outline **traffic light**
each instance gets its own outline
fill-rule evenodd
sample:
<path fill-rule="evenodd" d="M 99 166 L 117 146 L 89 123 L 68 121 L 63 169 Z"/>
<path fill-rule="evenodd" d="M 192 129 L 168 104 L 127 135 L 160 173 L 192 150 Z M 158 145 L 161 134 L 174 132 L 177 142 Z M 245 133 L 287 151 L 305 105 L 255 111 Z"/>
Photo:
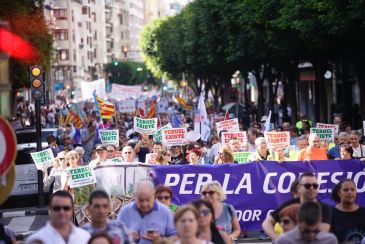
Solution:
<path fill-rule="evenodd" d="M 44 85 L 43 74 L 43 70 L 42 66 L 35 65 L 30 67 L 30 73 L 31 91 L 31 95 L 33 100 L 39 100 L 43 99 L 44 95 Z"/>
<path fill-rule="evenodd" d="M 123 54 L 124 52 L 124 57 L 127 58 L 128 48 L 123 46 L 122 49 Z"/>

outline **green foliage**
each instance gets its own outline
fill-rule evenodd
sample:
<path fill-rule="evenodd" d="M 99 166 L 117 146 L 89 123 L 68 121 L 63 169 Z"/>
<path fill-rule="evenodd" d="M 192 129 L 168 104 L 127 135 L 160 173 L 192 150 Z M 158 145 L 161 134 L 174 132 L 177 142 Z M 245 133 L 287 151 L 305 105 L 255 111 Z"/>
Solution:
<path fill-rule="evenodd" d="M 0 10 L 0 19 L 4 21 L 8 21 L 10 26 L 10 31 L 22 37 L 32 45 L 37 50 L 38 58 L 35 63 L 43 65 L 44 69 L 46 72 L 50 71 L 51 65 L 50 65 L 53 53 L 53 38 L 48 29 L 44 18 L 43 11 L 44 7 L 43 4 L 43 0 L 34 1 L 22 0 L 15 0 L 13 1 L 3 1 Z M 29 66 L 31 64 L 17 60 L 11 58 L 10 63 L 10 75 L 14 90 L 23 87 L 29 87 Z"/>

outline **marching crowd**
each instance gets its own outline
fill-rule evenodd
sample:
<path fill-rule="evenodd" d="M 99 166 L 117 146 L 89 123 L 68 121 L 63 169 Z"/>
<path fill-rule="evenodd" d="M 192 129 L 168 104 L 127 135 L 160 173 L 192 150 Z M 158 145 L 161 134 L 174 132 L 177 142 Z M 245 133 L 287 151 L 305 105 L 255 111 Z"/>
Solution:
<path fill-rule="evenodd" d="M 339 115 L 334 117 L 333 124 L 339 125 L 339 133 L 335 135 L 333 143 L 321 141 L 317 134 L 309 133 L 312 122 L 304 118 L 295 123 L 286 122 L 270 131 L 289 131 L 292 145 L 290 149 L 274 151 L 269 149 L 262 129 L 266 116 L 259 122 L 248 128 L 241 124 L 241 131 L 247 131 L 247 143 L 242 145 L 238 138 L 231 138 L 227 144 L 222 142 L 221 131 L 218 135 L 216 128 L 212 124 L 211 133 L 207 142 L 199 140 L 192 141 L 186 146 L 167 147 L 158 141 L 154 141 L 152 135 L 139 134 L 133 131 L 133 117 L 118 112 L 114 121 L 106 121 L 101 126 L 96 113 L 90 112 L 84 122 L 85 128 L 77 129 L 71 124 L 66 124 L 46 139 L 55 157 L 55 161 L 51 168 L 44 168 L 44 184 L 51 186 L 51 197 L 49 201 L 50 222 L 28 239 L 26 243 L 191 243 L 234 243 L 241 234 L 241 229 L 233 206 L 224 202 L 226 198 L 224 190 L 219 182 L 213 181 L 204 185 L 201 190 L 201 198 L 183 206 L 178 207 L 172 203 L 172 190 L 164 186 L 156 186 L 147 179 L 137 183 L 134 190 L 134 201 L 122 207 L 116 220 L 109 219 L 110 207 L 110 196 L 101 190 L 91 190 L 87 210 L 91 217 L 91 222 L 78 228 L 73 217 L 74 204 L 77 203 L 77 189 L 70 189 L 68 169 L 86 165 L 93 167 L 109 163 L 117 158 L 124 163 L 144 163 L 148 153 L 157 153 L 156 164 L 164 165 L 205 164 L 220 164 L 235 163 L 234 152 L 252 152 L 248 161 L 253 163 L 261 160 L 290 161 L 303 161 L 335 159 L 340 160 L 358 159 L 365 160 L 365 141 L 361 132 L 343 124 Z M 339 182 L 332 191 L 333 199 L 338 205 L 331 207 L 317 200 L 318 184 L 316 176 L 311 173 L 304 173 L 292 186 L 293 199 L 284 203 L 264 220 L 262 227 L 266 234 L 276 243 L 360 243 L 365 233 L 365 209 L 356 204 L 356 186 L 352 180 L 346 179 Z M 101 144 L 98 131 L 101 127 L 120 130 L 119 146 Z M 185 117 L 181 124 L 192 131 L 194 122 L 190 117 Z M 169 119 L 161 119 L 162 126 L 167 123 Z"/>

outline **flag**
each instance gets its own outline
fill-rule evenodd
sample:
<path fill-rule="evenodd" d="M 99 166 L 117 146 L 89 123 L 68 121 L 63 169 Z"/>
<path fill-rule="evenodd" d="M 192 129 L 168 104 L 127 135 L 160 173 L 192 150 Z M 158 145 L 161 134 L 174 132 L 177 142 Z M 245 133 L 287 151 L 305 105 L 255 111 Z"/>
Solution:
<path fill-rule="evenodd" d="M 59 114 L 58 121 L 60 126 L 64 126 L 65 124 L 65 119 L 61 111 Z"/>
<path fill-rule="evenodd" d="M 203 96 L 201 93 L 199 100 L 197 111 L 195 115 L 195 119 L 194 130 L 195 132 L 200 134 L 200 138 L 204 141 L 207 141 L 210 134 L 209 120 L 207 114 L 205 105 L 203 97 Z"/>
<path fill-rule="evenodd" d="M 262 131 L 267 132 L 271 131 L 270 130 L 270 126 L 271 114 L 271 109 L 270 111 L 266 121 L 265 122 L 264 126 L 263 127 Z"/>
<path fill-rule="evenodd" d="M 182 126 L 182 121 L 174 114 L 172 118 L 171 123 L 172 128 L 181 128 Z"/>
<path fill-rule="evenodd" d="M 102 119 L 112 119 L 113 116 L 115 112 L 115 107 L 113 103 L 107 102 L 103 100 L 103 99 L 96 95 L 95 91 L 94 93 L 94 100 L 97 112 Z"/>
<path fill-rule="evenodd" d="M 191 105 L 188 105 L 186 101 L 178 95 L 175 97 L 179 103 L 183 108 L 185 110 L 191 110 L 193 109 Z"/>
<path fill-rule="evenodd" d="M 73 112 L 75 111 L 69 110 L 68 115 L 69 113 L 72 117 L 72 122 L 75 128 L 83 128 L 83 122 L 78 113 Z"/>
<path fill-rule="evenodd" d="M 231 119 L 228 112 L 228 109 L 226 109 L 225 117 L 224 120 L 228 120 Z"/>
<path fill-rule="evenodd" d="M 156 114 L 156 110 L 157 102 L 156 100 L 153 100 L 151 103 L 149 110 L 149 112 L 147 114 L 146 118 L 149 119 L 154 118 Z"/>

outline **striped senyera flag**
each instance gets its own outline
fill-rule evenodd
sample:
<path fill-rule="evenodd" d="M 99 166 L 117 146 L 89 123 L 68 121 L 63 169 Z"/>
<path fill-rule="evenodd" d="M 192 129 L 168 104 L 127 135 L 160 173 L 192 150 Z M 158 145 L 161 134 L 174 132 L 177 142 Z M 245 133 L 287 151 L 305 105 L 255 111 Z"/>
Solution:
<path fill-rule="evenodd" d="M 115 112 L 115 108 L 114 104 L 103 100 L 103 99 L 96 95 L 96 99 L 98 106 L 98 107 L 100 111 L 100 115 L 102 119 L 112 119 L 113 116 Z"/>

